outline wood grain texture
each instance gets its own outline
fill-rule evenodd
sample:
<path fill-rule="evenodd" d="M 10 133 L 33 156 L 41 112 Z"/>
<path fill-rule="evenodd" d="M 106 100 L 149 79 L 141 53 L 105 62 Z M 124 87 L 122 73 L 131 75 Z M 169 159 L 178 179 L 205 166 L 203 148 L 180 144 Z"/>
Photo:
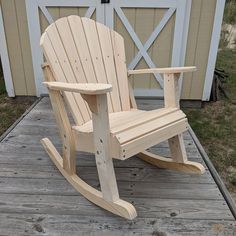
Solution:
<path fill-rule="evenodd" d="M 120 195 L 135 205 L 139 214 L 137 218 L 131 222 L 122 219 L 101 209 L 88 201 L 71 187 L 61 175 L 44 152 L 39 141 L 47 132 L 57 147 L 61 144 L 56 129 L 55 122 L 48 98 L 43 98 L 41 102 L 27 115 L 3 141 L 0 145 L 0 222 L 1 235 L 78 235 L 78 233 L 89 235 L 146 235 L 155 235 L 159 234 L 193 236 L 203 235 L 210 236 L 221 235 L 234 236 L 236 229 L 235 221 L 208 170 L 201 176 L 178 173 L 174 171 L 159 169 L 142 161 L 135 157 L 123 162 L 114 160 L 114 164 Z M 80 152 L 77 156 L 77 169 L 82 179 L 99 189 L 99 185 L 94 155 Z M 184 133 L 184 140 L 190 160 L 202 160 L 188 133 Z M 152 152 L 162 155 L 166 155 L 170 152 L 167 141 L 157 146 L 152 148 Z M 137 104 L 143 107 L 152 108 L 157 107 L 158 103 L 142 101 Z"/>
<path fill-rule="evenodd" d="M 49 88 L 53 90 L 65 91 L 72 92 L 76 92 L 78 93 L 91 95 L 104 94 L 112 90 L 112 86 L 108 84 L 104 84 L 98 83 L 97 84 L 93 83 L 81 83 L 77 84 L 58 82 L 44 82 L 45 85 Z"/>

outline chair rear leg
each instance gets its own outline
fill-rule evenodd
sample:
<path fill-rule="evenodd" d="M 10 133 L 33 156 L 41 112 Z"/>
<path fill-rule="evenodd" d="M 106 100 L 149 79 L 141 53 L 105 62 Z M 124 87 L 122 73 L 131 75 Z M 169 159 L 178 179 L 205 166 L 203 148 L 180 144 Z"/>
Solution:
<path fill-rule="evenodd" d="M 157 166 L 161 168 L 170 169 L 182 172 L 191 173 L 202 174 L 206 171 L 205 170 L 204 166 L 199 163 L 190 161 L 188 161 L 186 151 L 184 144 L 183 136 L 182 134 L 178 134 L 168 140 L 172 157 L 172 158 L 163 157 L 147 151 L 144 151 L 138 154 L 137 156 L 143 160 L 153 165 Z"/>
<path fill-rule="evenodd" d="M 184 163 L 188 160 L 187 158 L 186 149 L 184 143 L 183 134 L 179 134 L 169 139 L 168 140 L 169 145 L 171 153 L 172 158 L 175 162 L 180 163 Z"/>

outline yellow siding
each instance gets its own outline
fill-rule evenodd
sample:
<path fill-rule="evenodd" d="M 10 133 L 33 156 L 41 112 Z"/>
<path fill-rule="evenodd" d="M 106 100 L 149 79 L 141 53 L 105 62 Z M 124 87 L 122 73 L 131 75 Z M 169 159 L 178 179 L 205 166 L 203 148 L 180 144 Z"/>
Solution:
<path fill-rule="evenodd" d="M 1 0 L 1 4 L 2 8 L 5 27 L 7 43 L 11 69 L 13 78 L 14 87 L 16 95 L 35 95 L 36 91 L 33 73 L 32 60 L 30 47 L 29 40 L 29 36 L 27 23 L 27 19 L 25 7 L 25 0 Z"/>
<path fill-rule="evenodd" d="M 70 7 L 51 7 L 47 8 L 53 19 L 54 20 L 56 20 L 62 17 L 70 16 L 71 15 L 75 15 L 84 16 L 88 8 L 82 7 L 84 8 Z M 49 24 L 48 23 L 45 17 L 40 10 L 39 14 L 40 12 L 39 16 L 40 14 L 41 31 L 43 32 Z M 93 19 L 95 16 L 95 12 L 92 17 Z"/>
<path fill-rule="evenodd" d="M 124 8 L 123 11 L 125 15 L 134 29 L 141 42 L 144 44 L 151 34 L 155 28 L 161 20 L 167 10 L 165 9 L 132 9 Z M 169 66 L 171 62 L 171 55 L 173 36 L 173 30 L 175 18 L 175 15 L 173 15 L 165 27 L 149 49 L 148 54 L 152 57 L 153 61 L 158 67 Z M 127 61 L 127 65 L 131 62 L 133 57 L 138 53 L 138 50 L 132 39 L 117 15 L 115 15 L 115 30 L 123 36 L 125 40 L 126 53 Z M 153 75 L 135 75 L 132 79 L 132 84 L 134 88 L 141 89 L 160 88 L 160 87 Z M 143 57 L 135 68 L 138 69 L 148 67 Z"/>
<path fill-rule="evenodd" d="M 187 47 L 186 60 L 185 65 L 196 65 L 199 70 L 191 75 L 185 76 L 183 86 L 182 99 L 201 99 L 203 91 L 209 51 L 213 24 L 216 4 L 216 0 L 193 0 L 192 3 L 191 17 L 190 21 L 188 41 Z"/>
<path fill-rule="evenodd" d="M 16 95 L 35 95 L 35 85 L 33 73 L 31 53 L 29 39 L 27 19 L 25 5 L 25 0 L 0 0 L 1 2 L 5 27 L 10 63 L 15 91 Z M 199 71 L 192 74 L 186 75 L 183 84 L 182 99 L 201 99 L 202 95 L 206 70 L 211 37 L 211 33 L 213 24 L 216 0 L 192 0 L 192 6 L 185 65 L 196 65 Z M 130 23 L 135 30 L 142 43 L 146 41 L 156 26 L 160 22 L 167 9 L 136 9 L 124 8 L 123 10 Z M 169 66 L 171 62 L 171 56 L 175 18 L 174 14 L 166 26 L 150 48 L 147 53 L 152 57 L 154 63 L 159 67 Z M 114 21 L 116 30 L 124 36 L 126 49 L 127 65 L 131 62 L 133 56 L 137 54 L 138 50 L 124 26 L 117 15 L 115 13 Z M 48 9 L 54 20 L 64 16 L 73 14 L 83 16 L 88 8 L 53 7 Z M 134 80 L 132 77 L 132 84 L 134 88 L 148 89 L 151 88 L 159 88 L 158 84 L 152 75 L 145 75 L 143 76 L 136 76 Z M 42 13 L 40 13 L 41 30 L 43 30 L 49 25 Z M 142 59 L 136 68 L 142 68 L 147 67 L 146 62 Z M 93 14 L 93 19 L 95 19 L 95 14 Z"/>

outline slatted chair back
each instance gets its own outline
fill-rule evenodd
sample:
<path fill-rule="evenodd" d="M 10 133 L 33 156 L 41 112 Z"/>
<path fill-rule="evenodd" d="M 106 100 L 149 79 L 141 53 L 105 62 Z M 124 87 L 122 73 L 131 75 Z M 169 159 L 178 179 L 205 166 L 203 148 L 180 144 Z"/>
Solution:
<path fill-rule="evenodd" d="M 124 45 L 124 41 L 121 35 L 107 27 L 99 23 L 87 18 L 82 18 L 78 16 L 69 16 L 58 20 L 47 28 L 41 38 L 41 45 L 43 49 L 45 57 L 50 66 L 54 77 L 56 81 L 74 83 L 107 83 L 112 84 L 113 90 L 108 95 L 108 108 L 110 113 L 115 112 L 130 110 L 130 102 L 128 86 L 127 71 Z M 65 92 L 66 101 L 73 115 L 75 121 L 77 125 L 81 125 L 91 119 L 91 114 L 87 104 L 83 99 L 80 94 L 76 94 L 71 92 Z"/>

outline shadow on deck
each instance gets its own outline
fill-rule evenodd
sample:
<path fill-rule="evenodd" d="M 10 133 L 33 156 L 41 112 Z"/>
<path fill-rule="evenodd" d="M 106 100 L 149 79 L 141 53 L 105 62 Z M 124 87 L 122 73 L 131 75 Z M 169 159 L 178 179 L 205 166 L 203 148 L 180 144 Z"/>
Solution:
<path fill-rule="evenodd" d="M 134 157 L 126 161 L 114 161 L 120 196 L 125 200 L 132 202 L 137 209 L 138 217 L 132 221 L 125 220 L 98 207 L 88 201 L 73 189 L 66 181 L 52 163 L 39 142 L 42 137 L 47 136 L 53 141 L 56 147 L 60 149 L 60 142 L 49 99 L 45 97 L 35 106 L 1 142 L 0 147 L 0 235 L 92 235 L 136 235 L 175 236 L 184 235 L 189 236 L 196 235 L 220 235 L 231 236 L 236 235 L 236 226 L 235 221 L 227 205 L 211 175 L 208 170 L 201 176 L 179 173 L 154 167 Z M 99 184 L 93 155 L 78 152 L 77 165 L 77 173 L 90 184 L 99 188 Z M 204 164 L 202 159 L 189 133 L 184 134 L 189 159 Z M 162 155 L 169 155 L 169 150 L 166 142 L 152 148 L 153 151 Z M 149 109 L 157 105 L 149 101 L 143 101 L 139 106 Z"/>

